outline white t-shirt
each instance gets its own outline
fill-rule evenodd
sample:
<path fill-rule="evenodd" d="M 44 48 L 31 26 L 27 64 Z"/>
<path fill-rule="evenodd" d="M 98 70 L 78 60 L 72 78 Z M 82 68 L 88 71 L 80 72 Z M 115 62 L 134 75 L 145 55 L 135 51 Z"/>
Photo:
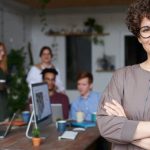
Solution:
<path fill-rule="evenodd" d="M 31 84 L 35 83 L 42 82 L 42 76 L 41 72 L 42 70 L 35 66 L 32 66 L 29 72 L 28 73 L 26 81 L 28 82 L 29 88 Z M 58 74 L 56 77 L 56 85 L 58 89 L 58 91 L 60 91 L 61 92 L 65 90 L 65 89 L 62 82 L 60 75 L 60 70 L 59 72 L 58 68 L 54 68 L 57 70 Z"/>

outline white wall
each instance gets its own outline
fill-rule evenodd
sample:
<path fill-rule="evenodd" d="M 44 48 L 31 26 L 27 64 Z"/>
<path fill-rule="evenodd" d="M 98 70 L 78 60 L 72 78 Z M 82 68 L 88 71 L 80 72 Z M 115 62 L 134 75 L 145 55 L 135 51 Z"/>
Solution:
<path fill-rule="evenodd" d="M 18 49 L 22 47 L 24 47 L 26 48 L 28 41 L 32 40 L 31 39 L 30 28 L 29 21 L 30 23 L 30 16 L 25 13 L 21 8 L 19 9 L 15 7 L 15 9 L 13 5 L 9 5 L 6 3 L 2 3 L 1 1 L 0 6 L 0 41 L 4 42 L 7 48 L 8 52 L 13 48 Z"/>
<path fill-rule="evenodd" d="M 115 56 L 115 67 L 118 68 L 124 66 L 124 56 L 123 37 L 124 33 L 128 33 L 128 31 L 125 25 L 124 20 L 125 13 L 101 13 L 95 12 L 97 13 L 88 13 L 84 14 L 76 13 L 67 14 L 67 13 L 62 14 L 56 13 L 57 14 L 48 15 L 48 29 L 59 30 L 63 29 L 67 31 L 68 31 L 72 30 L 72 26 L 76 26 L 76 30 L 82 30 L 83 28 L 83 22 L 89 17 L 94 17 L 97 21 L 100 24 L 104 26 L 104 32 L 106 32 L 110 34 L 110 35 L 103 37 L 103 38 L 105 42 L 105 48 L 106 54 Z M 61 70 L 62 76 L 65 85 L 66 78 L 65 80 L 65 76 L 66 74 L 65 59 L 65 37 L 63 36 L 56 36 L 58 37 L 50 36 L 46 36 L 45 34 L 40 31 L 41 27 L 41 23 L 39 21 L 39 17 L 35 17 L 32 21 L 32 46 L 34 53 L 34 60 L 36 64 L 39 60 L 38 56 L 40 48 L 44 45 L 46 45 L 50 46 L 54 42 L 58 43 L 57 52 L 58 56 L 57 57 L 57 61 L 54 61 Z M 96 59 L 100 56 L 102 56 L 103 48 L 102 46 L 93 44 L 92 47 L 92 74 L 93 72 L 95 82 L 94 83 L 94 89 L 98 91 L 102 92 L 108 83 L 112 75 L 112 72 L 96 72 Z M 78 95 L 77 91 L 69 90 L 67 90 L 67 94 L 69 95 L 71 101 Z"/>
<path fill-rule="evenodd" d="M 30 25 L 31 16 L 29 13 L 28 9 L 24 8 L 24 6 L 16 5 L 10 1 L 1 1 L 0 4 L 0 41 L 5 43 L 8 52 L 8 54 L 10 50 L 14 48 L 15 49 L 19 49 L 23 47 L 24 47 L 24 51 L 28 53 L 27 49 L 28 45 L 28 42 L 31 42 L 31 23 Z M 25 64 L 26 66 L 26 71 L 28 70 L 29 58 L 27 55 Z"/>
<path fill-rule="evenodd" d="M 9 5 L 0 3 L 0 41 L 4 41 L 8 49 L 8 50 L 12 48 L 19 48 L 23 46 L 26 47 L 28 42 L 31 42 L 33 53 L 34 63 L 39 63 L 39 52 L 41 47 L 45 45 L 51 46 L 53 43 L 57 43 L 59 45 L 55 48 L 53 48 L 56 57 L 54 62 L 59 68 L 61 72 L 62 78 L 65 86 L 66 82 L 66 66 L 65 62 L 66 58 L 65 49 L 66 49 L 65 44 L 65 36 L 59 36 L 56 37 L 52 36 L 46 36 L 41 30 L 42 26 L 40 21 L 39 14 L 35 15 L 34 14 L 26 13 L 29 10 L 22 11 L 22 9 L 17 9 Z M 110 11 L 103 9 L 87 9 L 83 14 L 82 9 L 74 11 L 71 9 L 68 11 L 57 11 L 49 12 L 48 19 L 48 25 L 47 29 L 59 30 L 63 29 L 70 32 L 73 28 L 77 31 L 79 30 L 83 30 L 83 22 L 89 17 L 95 18 L 98 23 L 104 26 L 104 32 L 110 33 L 109 35 L 101 38 L 103 38 L 105 42 L 105 51 L 107 55 L 115 55 L 115 67 L 118 68 L 124 66 L 124 46 L 123 37 L 129 33 L 125 25 L 124 20 L 125 15 L 124 11 L 120 7 L 119 11 L 114 10 Z M 112 75 L 112 72 L 96 72 L 97 66 L 96 62 L 97 58 L 102 56 L 103 51 L 103 47 L 99 45 L 92 44 L 92 72 L 94 76 L 94 90 L 102 92 L 108 83 Z M 71 102 L 78 94 L 77 90 L 67 90 L 67 94 L 68 94 Z"/>

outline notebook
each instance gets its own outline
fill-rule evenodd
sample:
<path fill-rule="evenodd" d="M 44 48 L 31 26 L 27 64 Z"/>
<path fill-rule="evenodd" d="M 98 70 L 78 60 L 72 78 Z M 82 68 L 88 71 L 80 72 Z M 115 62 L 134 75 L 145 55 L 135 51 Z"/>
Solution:
<path fill-rule="evenodd" d="M 53 122 L 56 122 L 58 118 L 59 119 L 63 119 L 63 113 L 62 108 L 62 104 L 51 104 L 52 112 L 52 118 Z"/>
<path fill-rule="evenodd" d="M 9 123 L 6 123 L 0 124 L 0 139 L 1 139 L 5 138 L 11 128 L 12 124 L 13 121 L 16 115 L 16 113 L 14 113 Z"/>
<path fill-rule="evenodd" d="M 79 122 L 74 121 L 70 123 L 72 124 L 71 125 L 74 127 L 80 127 L 84 128 L 95 127 L 96 125 L 96 123 L 94 122 L 89 121 Z"/>
<path fill-rule="evenodd" d="M 78 133 L 79 132 L 69 131 L 65 131 L 60 137 L 59 135 L 59 139 L 67 139 L 74 140 L 76 137 Z"/>

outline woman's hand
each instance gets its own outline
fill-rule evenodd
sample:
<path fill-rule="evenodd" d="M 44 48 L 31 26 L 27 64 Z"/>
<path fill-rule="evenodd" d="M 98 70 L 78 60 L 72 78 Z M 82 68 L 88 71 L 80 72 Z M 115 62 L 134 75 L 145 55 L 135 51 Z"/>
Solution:
<path fill-rule="evenodd" d="M 142 148 L 146 150 L 150 150 L 150 129 L 149 131 L 150 127 L 150 121 L 135 121 L 136 124 L 136 122 L 139 124 L 137 124 L 135 132 L 132 139 L 134 141 L 131 143 Z M 116 100 L 112 99 L 112 102 L 106 102 L 104 105 L 104 109 L 105 109 L 107 114 L 110 116 L 126 117 L 127 118 L 123 108 Z"/>
<path fill-rule="evenodd" d="M 132 144 L 140 147 L 141 148 L 145 149 L 146 150 L 150 150 L 150 138 L 144 138 L 146 139 L 136 140 L 138 141 L 133 141 Z"/>
<path fill-rule="evenodd" d="M 123 108 L 116 100 L 112 99 L 112 103 L 106 102 L 104 105 L 104 107 L 106 111 L 109 116 L 113 115 L 116 116 L 126 117 L 126 115 Z"/>

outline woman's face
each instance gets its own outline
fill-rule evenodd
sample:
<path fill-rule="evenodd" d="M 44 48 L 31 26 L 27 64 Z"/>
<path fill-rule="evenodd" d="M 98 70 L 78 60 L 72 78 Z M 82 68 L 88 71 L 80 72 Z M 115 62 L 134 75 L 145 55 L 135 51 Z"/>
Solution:
<path fill-rule="evenodd" d="M 140 36 L 138 39 L 139 41 L 140 42 L 147 53 L 149 56 L 150 54 L 150 37 L 146 38 L 144 38 Z M 141 23 L 141 28 L 146 27 L 150 27 L 150 19 L 149 19 L 145 17 L 145 19 L 144 17 Z M 145 31 L 146 31 L 146 30 L 145 29 Z M 143 32 L 144 32 L 144 31 L 143 30 Z"/>
<path fill-rule="evenodd" d="M 45 49 L 42 54 L 41 57 L 41 62 L 44 63 L 51 63 L 52 57 L 48 49 Z"/>
<path fill-rule="evenodd" d="M 4 47 L 0 45 L 0 61 L 4 58 L 5 54 Z"/>

